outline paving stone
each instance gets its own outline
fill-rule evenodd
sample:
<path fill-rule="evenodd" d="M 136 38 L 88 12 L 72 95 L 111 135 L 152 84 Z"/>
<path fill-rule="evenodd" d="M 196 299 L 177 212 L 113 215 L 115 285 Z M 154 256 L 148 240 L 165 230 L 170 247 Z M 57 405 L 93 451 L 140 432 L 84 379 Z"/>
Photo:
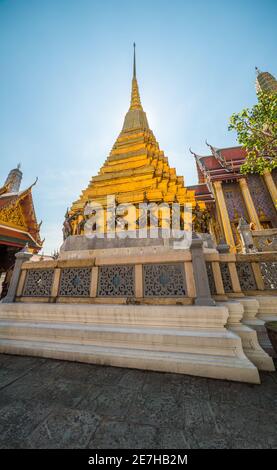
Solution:
<path fill-rule="evenodd" d="M 93 410 L 94 411 L 101 416 L 118 417 L 124 418 L 127 414 L 130 406 L 132 402 L 132 395 L 126 388 L 120 387 L 113 387 L 104 385 L 106 386 L 97 386 L 97 388 L 91 388 L 86 397 L 79 403 L 78 408 Z"/>
<path fill-rule="evenodd" d="M 129 389 L 137 391 L 142 390 L 148 375 L 147 376 L 147 371 L 138 370 L 130 369 L 122 369 L 122 376 L 120 380 L 119 384 L 121 387 L 125 387 Z"/>
<path fill-rule="evenodd" d="M 99 370 L 98 366 L 91 364 L 81 364 L 77 362 L 71 362 L 63 362 L 58 364 L 57 373 L 58 377 L 64 381 L 73 382 L 78 382 L 90 384 L 95 383 L 97 374 Z"/>
<path fill-rule="evenodd" d="M 109 367 L 36 358 L 27 358 L 18 356 L 0 355 L 0 433 L 0 448 L 82 448 L 86 447 L 101 448 L 182 448 L 277 448 L 277 388 L 276 373 L 261 373 L 261 385 L 253 385 L 173 374 Z"/>
<path fill-rule="evenodd" d="M 0 448 L 19 448 L 24 447 L 24 441 L 30 434 L 46 417 L 51 411 L 51 407 L 29 401 L 18 400 L 8 404 L 4 407 L 1 408 L 0 429 Z"/>
<path fill-rule="evenodd" d="M 193 441 L 192 438 L 191 433 L 187 433 L 182 429 L 172 429 L 167 427 L 163 427 L 158 429 L 157 444 L 157 448 L 166 449 L 191 449 Z"/>
<path fill-rule="evenodd" d="M 15 369 L 26 370 L 33 367 L 35 365 L 41 365 L 46 362 L 46 359 L 42 358 L 31 357 L 25 356 L 13 356 L 4 354 L 0 354 L 0 367 L 6 367 L 10 369 Z M 52 361 L 55 362 L 57 361 Z"/>
<path fill-rule="evenodd" d="M 214 427 L 210 426 L 203 426 L 198 429 L 193 429 L 193 431 L 187 430 L 187 433 L 185 433 L 185 437 L 189 434 L 190 439 L 192 443 L 192 448 L 197 449 L 230 449 L 230 441 L 229 436 L 222 434 L 217 433 Z"/>
<path fill-rule="evenodd" d="M 126 369 L 114 367 L 106 366 L 92 366 L 97 368 L 93 377 L 93 382 L 97 384 L 108 385 L 114 385 L 119 384 L 123 374 L 125 373 Z"/>
<path fill-rule="evenodd" d="M 1 367 L 0 372 L 0 390 L 4 388 L 9 384 L 12 384 L 15 380 L 20 378 L 21 376 L 25 374 L 25 372 L 21 370 L 15 370 L 4 367 Z"/>
<path fill-rule="evenodd" d="M 137 449 L 141 448 L 149 449 L 157 447 L 157 431 L 154 427 L 147 425 L 130 424 L 123 421 L 118 421 L 108 420 L 101 423 L 97 431 L 89 443 L 88 447 L 95 449 L 108 448 L 112 449 L 125 448 L 132 448 Z"/>
<path fill-rule="evenodd" d="M 182 395 L 182 384 L 180 383 L 180 379 L 178 375 L 165 373 L 166 374 L 158 373 L 153 372 L 153 375 L 146 374 L 145 381 L 143 385 L 142 390 L 144 394 L 159 393 L 167 393 L 174 396 L 178 401 L 180 393 Z"/>
<path fill-rule="evenodd" d="M 87 411 L 71 409 L 60 407 L 51 413 L 34 431 L 26 440 L 26 448 L 85 448 L 100 422 L 100 417 Z"/>
<path fill-rule="evenodd" d="M 134 398 L 128 412 L 128 419 L 130 422 L 134 422 L 142 424 L 148 424 L 154 426 L 159 426 L 163 424 L 173 428 L 177 426 L 180 430 L 184 422 L 184 414 L 182 406 L 179 405 L 175 397 L 167 393 L 161 392 L 143 393 L 139 392 Z"/>
<path fill-rule="evenodd" d="M 64 380 L 60 378 L 53 381 L 51 386 L 49 386 L 49 393 L 51 393 L 51 401 L 57 405 L 69 407 L 74 407 L 88 394 L 90 389 L 90 385 L 85 383 L 83 384 L 79 382 L 75 382 L 71 383 Z M 36 395 L 36 399 L 39 399 L 41 397 L 38 395 Z M 43 398 L 45 398 L 45 394 L 43 394 Z"/>

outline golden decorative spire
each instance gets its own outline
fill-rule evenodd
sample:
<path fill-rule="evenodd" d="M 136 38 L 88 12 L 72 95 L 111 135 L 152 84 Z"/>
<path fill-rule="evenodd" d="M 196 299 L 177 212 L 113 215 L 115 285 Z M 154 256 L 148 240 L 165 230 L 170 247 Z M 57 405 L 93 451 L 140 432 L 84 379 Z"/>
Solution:
<path fill-rule="evenodd" d="M 123 127 L 111 151 L 97 175 L 92 178 L 88 186 L 82 193 L 79 199 L 73 203 L 68 214 L 73 234 L 78 234 L 81 229 L 79 224 L 88 201 L 100 203 L 105 207 L 108 205 L 107 196 L 115 196 L 116 204 L 127 203 L 137 204 L 145 202 L 166 202 L 170 204 L 176 201 L 182 203 L 188 202 L 195 206 L 196 202 L 193 191 L 187 190 L 184 184 L 183 177 L 177 176 L 175 169 L 169 166 L 168 160 L 149 127 L 146 114 L 141 105 L 136 75 L 136 65 L 135 44 L 134 44 L 132 90 L 132 94 L 130 107 L 125 116 Z"/>
<path fill-rule="evenodd" d="M 138 85 L 136 77 L 136 54 L 135 49 L 136 45 L 135 43 L 133 44 L 134 48 L 133 68 L 132 88 L 131 101 L 130 106 L 130 110 L 137 109 L 143 110 L 141 109 L 143 109 L 141 104 L 139 92 Z"/>
<path fill-rule="evenodd" d="M 136 58 L 135 49 L 136 45 L 134 41 L 133 45 L 134 49 L 133 65 L 133 78 L 136 78 Z"/>
<path fill-rule="evenodd" d="M 256 90 L 258 94 L 258 92 L 273 93 L 277 93 L 277 81 L 273 75 L 268 72 L 263 72 L 258 69 L 258 67 L 255 67 L 256 73 Z"/>
<path fill-rule="evenodd" d="M 149 129 L 149 127 L 146 115 L 143 109 L 141 104 L 138 86 L 136 75 L 136 61 L 135 46 L 135 42 L 134 44 L 133 69 L 133 71 L 131 101 L 129 109 L 125 117 L 122 132 L 128 132 L 134 129 L 140 129 L 142 130 Z"/>

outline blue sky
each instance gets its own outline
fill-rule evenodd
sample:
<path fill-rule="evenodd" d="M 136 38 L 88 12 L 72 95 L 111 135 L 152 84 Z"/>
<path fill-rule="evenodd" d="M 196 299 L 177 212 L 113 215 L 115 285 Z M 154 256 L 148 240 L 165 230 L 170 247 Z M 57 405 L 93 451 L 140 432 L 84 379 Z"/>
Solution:
<path fill-rule="evenodd" d="M 0 134 L 1 184 L 12 167 L 21 162 L 24 174 L 23 187 L 29 186 L 38 175 L 39 180 L 33 192 L 38 220 L 43 219 L 42 236 L 46 238 L 44 252 L 49 253 L 60 246 L 62 239 L 61 229 L 66 208 L 76 199 L 105 160 L 121 128 L 129 104 L 132 69 L 132 42 L 137 42 L 137 72 L 142 102 L 152 129 L 170 163 L 185 179 L 186 185 L 196 182 L 195 166 L 188 147 L 201 154 L 207 154 L 205 140 L 218 147 L 237 145 L 235 135 L 227 131 L 229 115 L 256 102 L 254 65 L 277 76 L 277 26 L 277 0 L 234 0 L 230 1 L 178 0 L 125 1 L 121 0 L 0 0 Z"/>

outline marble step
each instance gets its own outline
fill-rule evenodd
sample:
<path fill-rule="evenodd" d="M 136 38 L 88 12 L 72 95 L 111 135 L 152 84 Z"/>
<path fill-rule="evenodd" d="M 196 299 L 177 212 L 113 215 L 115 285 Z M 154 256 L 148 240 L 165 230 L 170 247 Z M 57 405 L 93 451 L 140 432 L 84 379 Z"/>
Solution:
<path fill-rule="evenodd" d="M 80 345 L 92 345 L 110 347 L 128 348 L 178 352 L 191 352 L 217 356 L 243 357 L 244 355 L 240 340 L 237 335 L 227 330 L 223 332 L 209 329 L 204 330 L 190 329 L 185 329 L 137 327 L 130 327 L 103 325 L 92 325 L 76 323 L 72 324 L 68 323 L 47 323 L 6 321 L 0 320 L 0 339 L 12 339 L 26 341 L 38 341 L 45 342 L 50 341 Z"/>
<path fill-rule="evenodd" d="M 228 315 L 228 309 L 223 306 L 214 307 L 166 305 L 132 305 L 94 304 L 59 304 L 37 303 L 20 303 L 0 304 L 0 320 L 8 320 L 59 323 L 82 323 L 99 325 L 103 324 L 129 326 L 134 326 L 186 328 L 215 328 L 224 331 L 224 325 L 226 324 Z"/>
<path fill-rule="evenodd" d="M 256 297 L 259 303 L 258 315 L 258 318 L 266 322 L 275 321 L 277 321 L 277 297 L 276 295 L 266 296 L 261 295 Z"/>
<path fill-rule="evenodd" d="M 105 365 L 167 372 L 187 374 L 191 375 L 253 383 L 260 383 L 259 375 L 255 366 L 242 355 L 241 357 L 233 356 L 228 357 L 224 356 L 210 355 L 199 353 L 190 353 L 154 351 L 144 350 L 129 348 L 115 348 L 102 346 L 69 344 L 57 342 L 27 341 L 11 339 L 0 339 L 0 353 L 36 356 Z"/>

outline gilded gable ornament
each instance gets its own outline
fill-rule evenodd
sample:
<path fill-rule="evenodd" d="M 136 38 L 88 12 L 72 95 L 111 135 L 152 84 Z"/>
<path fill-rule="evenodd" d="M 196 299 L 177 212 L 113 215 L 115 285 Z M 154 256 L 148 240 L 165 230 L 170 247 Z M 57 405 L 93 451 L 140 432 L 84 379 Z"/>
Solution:
<path fill-rule="evenodd" d="M 24 218 L 22 209 L 20 205 L 16 204 L 16 205 L 12 204 L 5 207 L 0 211 L 0 222 L 7 223 L 14 226 L 19 227 L 23 229 L 26 229 L 26 224 Z"/>

